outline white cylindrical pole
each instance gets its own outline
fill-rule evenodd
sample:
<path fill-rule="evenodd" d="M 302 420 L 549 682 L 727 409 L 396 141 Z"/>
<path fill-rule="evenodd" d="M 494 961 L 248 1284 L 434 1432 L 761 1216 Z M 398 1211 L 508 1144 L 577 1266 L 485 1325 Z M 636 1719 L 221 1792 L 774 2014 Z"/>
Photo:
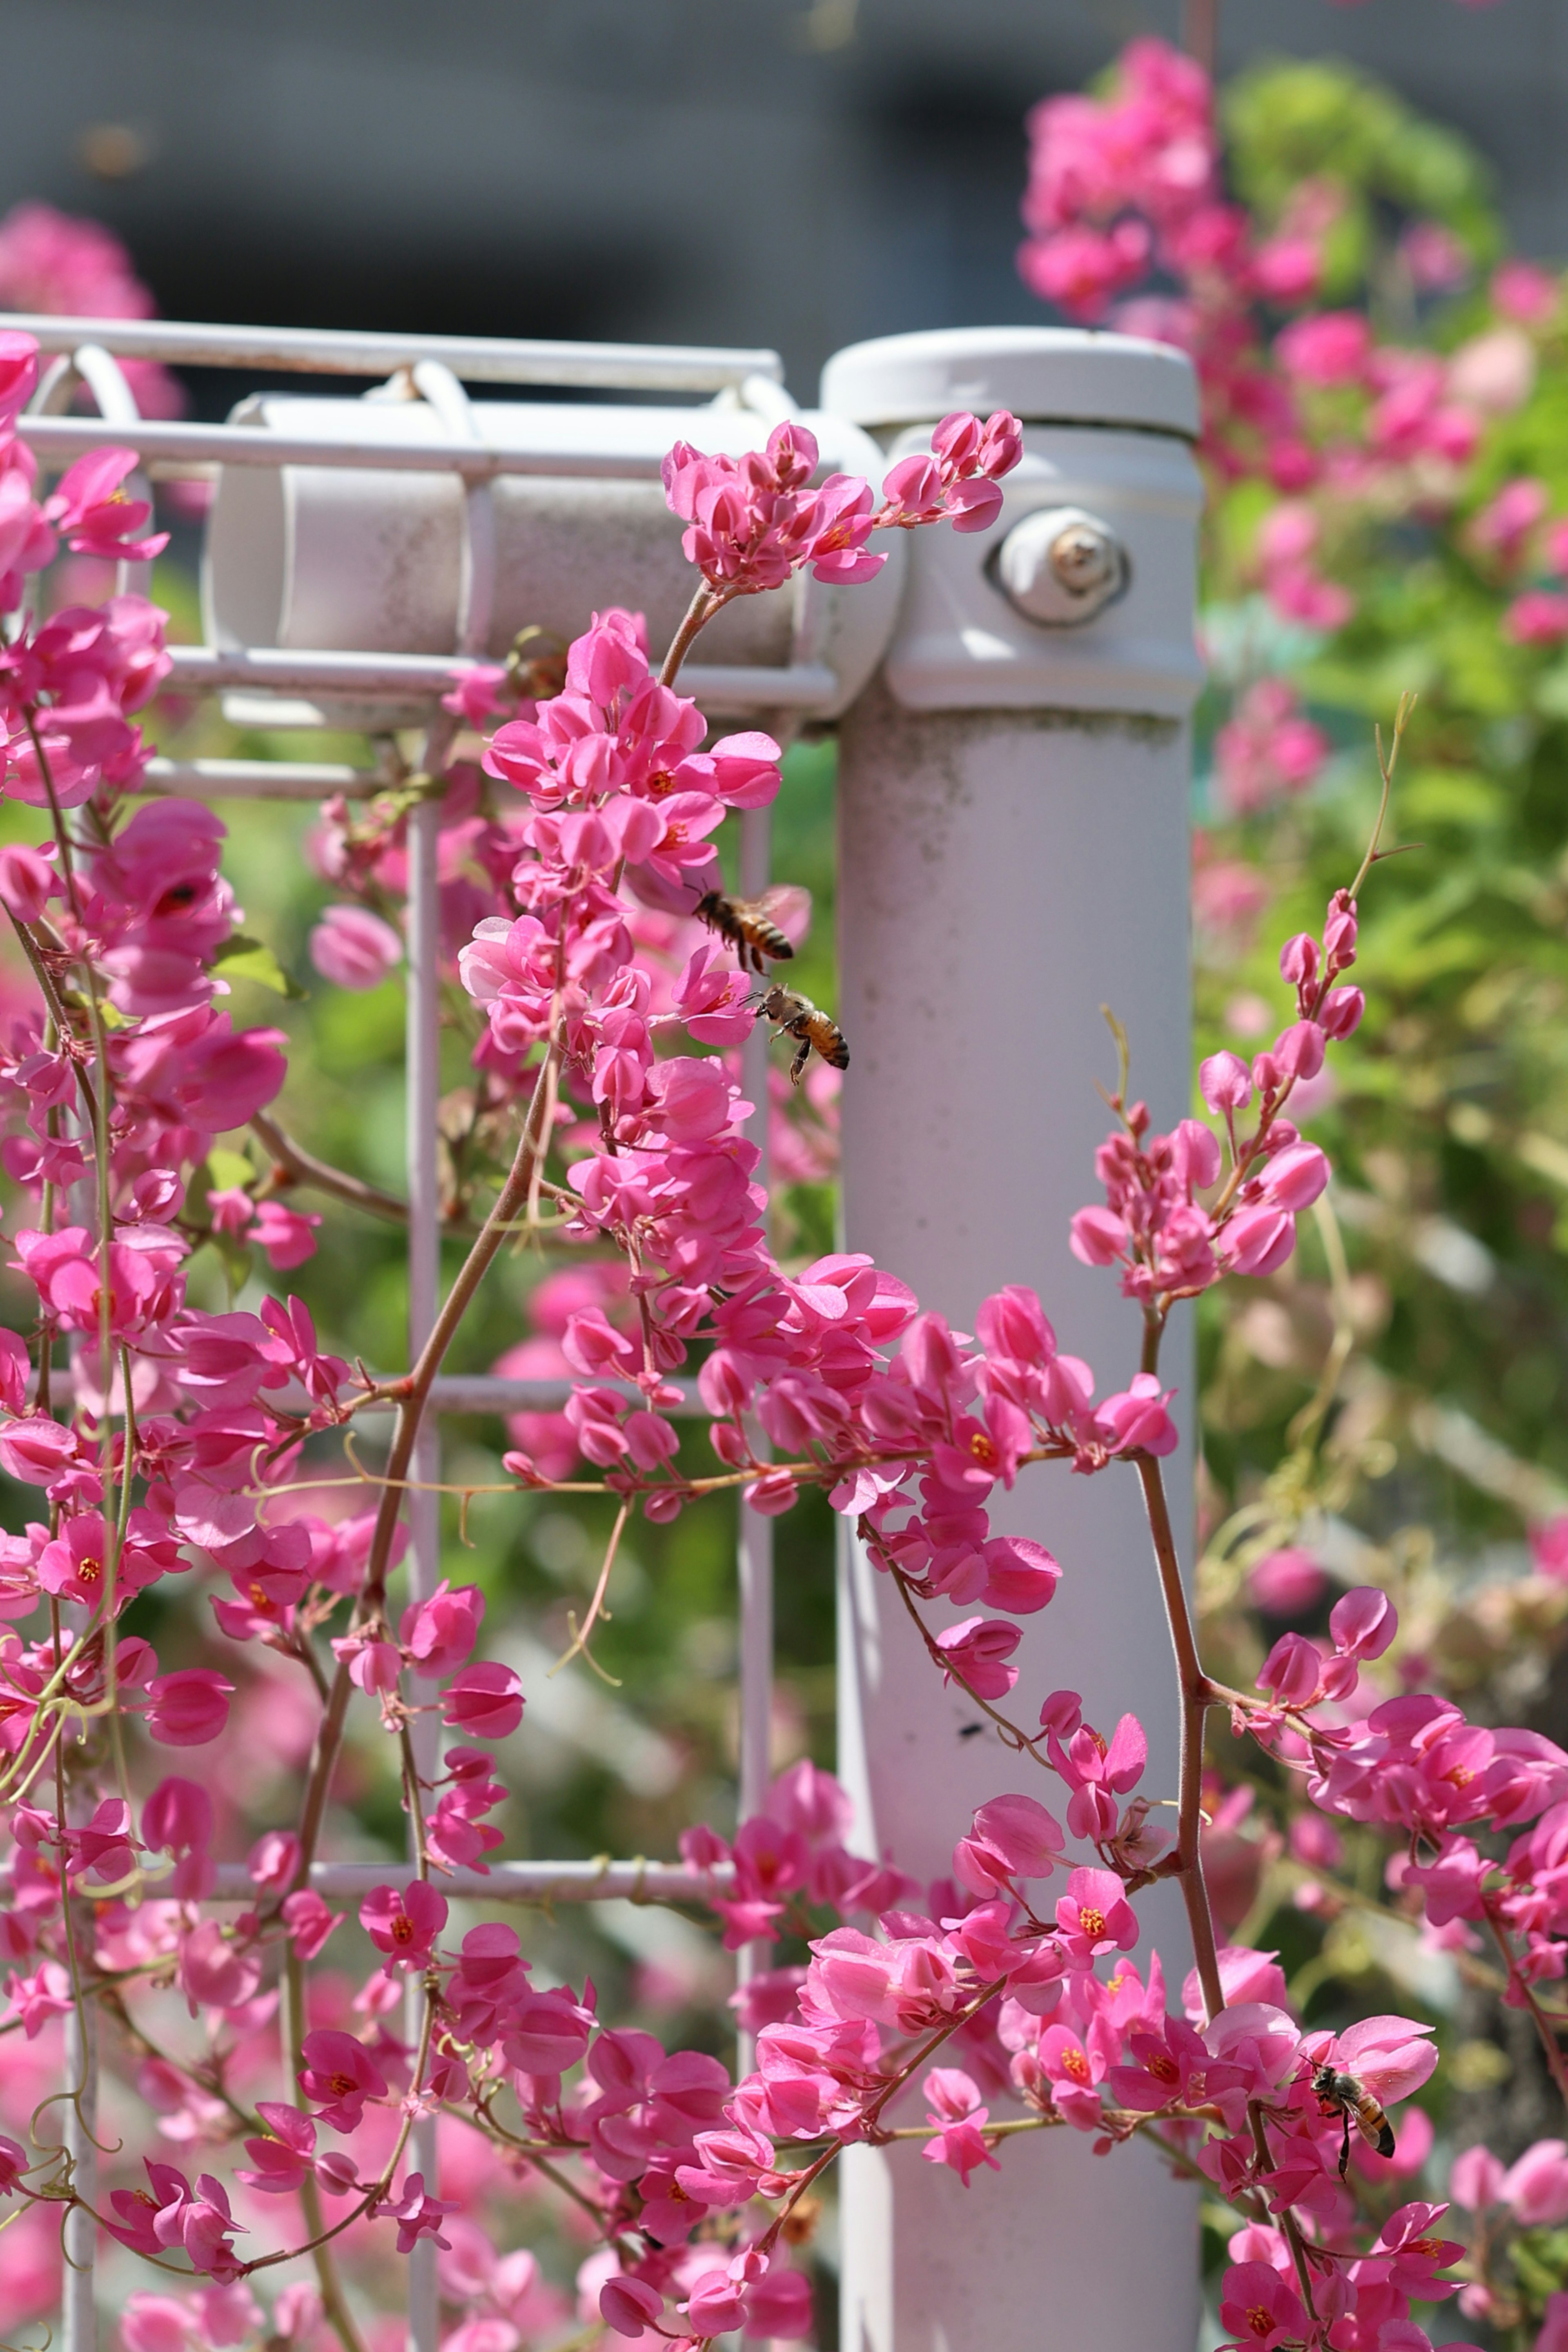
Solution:
<path fill-rule="evenodd" d="M 1011 1282 L 1037 1288 L 1065 1351 L 1089 1359 L 1106 1394 L 1138 1370 L 1141 1321 L 1109 1274 L 1078 1266 L 1067 1249 L 1070 1213 L 1096 1196 L 1092 1156 L 1110 1120 L 1094 1082 L 1115 1082 L 1115 1055 L 1100 1007 L 1111 1005 L 1131 1034 L 1134 1089 L 1166 1126 L 1188 1108 L 1187 709 L 1198 679 L 1192 635 L 1195 404 L 1190 371 L 1174 352 L 1121 338 L 1018 330 L 904 337 L 844 352 L 827 369 L 822 398 L 904 452 L 948 409 L 1010 407 L 1026 421 L 1026 457 L 991 533 L 915 533 L 902 612 L 883 674 L 843 723 L 840 781 L 841 1021 L 853 1053 L 843 1110 L 845 1233 L 965 1331 L 985 1295 Z M 1009 2142 L 1002 2168 L 967 2190 L 910 2143 L 848 2151 L 843 2185 L 843 2345 L 867 2352 L 1075 2352 L 1090 2339 L 1114 2352 L 1189 2352 L 1197 2322 L 1196 2202 L 1142 2145 L 1095 2158 L 1089 2139 L 1067 2129 Z M 976 1803 L 1016 1789 L 1064 1811 L 1062 1785 L 1000 1746 L 963 1691 L 942 1687 L 887 1581 L 852 1547 L 840 1584 L 840 1769 L 857 1800 L 861 1838 L 924 1880 L 944 1874 Z M 1140 1715 L 1151 1737 L 1145 1794 L 1175 1795 L 1178 1703 L 1137 1485 L 1117 1466 L 1089 1479 L 1051 1465 L 995 1493 L 994 1524 L 1047 1543 L 1065 1570 L 1053 1606 L 1026 1622 L 1013 1709 L 1032 1729 L 1047 1692 L 1080 1690 L 1087 1719 L 1109 1732 L 1124 1709 Z M 1141 1969 L 1158 1942 L 1174 2005 L 1191 1959 L 1178 1904 L 1167 1889 L 1142 1901 Z M 1176 1525 L 1191 1522 L 1190 1453 L 1170 1463 Z M 1190 1424 L 1191 1346 L 1179 1329 L 1166 1344 Z"/>

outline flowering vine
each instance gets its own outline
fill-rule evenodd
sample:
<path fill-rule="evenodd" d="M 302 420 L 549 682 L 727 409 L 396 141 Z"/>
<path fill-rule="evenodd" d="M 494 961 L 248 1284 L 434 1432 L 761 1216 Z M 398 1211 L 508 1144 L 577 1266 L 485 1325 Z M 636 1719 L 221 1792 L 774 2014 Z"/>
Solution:
<path fill-rule="evenodd" d="M 1291 2011 L 1277 1955 L 1221 1942 L 1204 1878 L 1205 1731 L 1215 1712 L 1300 1780 L 1320 1815 L 1396 1832 L 1406 1887 L 1436 1934 L 1483 1937 L 1563 2077 L 1543 1983 L 1563 1974 L 1568 1756 L 1535 1735 L 1471 1726 L 1450 1701 L 1377 1686 L 1395 1614 L 1381 1591 L 1350 1591 L 1331 1613 L 1332 1649 L 1287 1634 L 1249 1692 L 1211 1679 L 1197 1652 L 1160 1470 L 1176 1443 L 1158 1357 L 1175 1301 L 1282 1263 L 1329 1168 L 1289 1118 L 1293 1091 L 1358 1024 L 1358 905 L 1379 847 L 1280 957 L 1296 1015 L 1249 1066 L 1223 1053 L 1202 1074 L 1209 1113 L 1158 1136 L 1123 1078 L 1074 1249 L 1119 1276 L 1143 1324 L 1141 1370 L 1106 1396 L 1025 1289 L 984 1300 L 963 1338 L 864 1255 L 837 1252 L 791 1274 L 772 1252 L 734 1055 L 763 1011 L 742 957 L 697 910 L 721 885 L 712 842 L 727 811 L 767 805 L 779 788 L 779 745 L 757 730 L 715 738 L 678 682 L 684 655 L 715 611 L 804 567 L 850 583 L 876 571 L 879 530 L 989 523 L 1023 445 L 1016 419 L 952 416 L 882 484 L 816 477 L 816 444 L 791 424 L 742 460 L 672 450 L 665 485 L 699 578 L 686 621 L 657 669 L 636 614 L 601 614 L 552 677 L 498 667 L 453 688 L 454 718 L 497 719 L 481 765 L 439 775 L 447 957 L 484 1023 L 474 1058 L 474 1121 L 506 1141 L 499 1187 L 451 1151 L 449 1221 L 470 1244 L 415 1364 L 388 1381 L 325 1350 L 299 1297 L 214 1313 L 186 1297 L 185 1261 L 209 1234 L 246 1241 L 283 1273 L 310 1259 L 316 1226 L 266 1181 L 216 1181 L 217 1139 L 251 1128 L 277 1170 L 384 1215 L 402 1205 L 302 1153 L 272 1116 L 287 1065 L 279 1032 L 236 1028 L 222 1001 L 242 917 L 218 869 L 224 828 L 195 803 L 137 799 L 147 755 L 135 718 L 168 670 L 159 612 L 133 596 L 39 616 L 26 585 L 58 547 L 141 560 L 155 550 L 121 450 L 81 460 L 45 496 L 14 422 L 37 380 L 33 345 L 0 335 L 0 692 L 6 795 L 39 812 L 38 839 L 0 851 L 0 897 L 38 991 L 0 1061 L 1 1159 L 28 1206 L 7 1237 L 36 1305 L 28 1333 L 0 1335 L 0 1462 L 47 1512 L 0 1549 L 0 1787 L 9 1835 L 5 2031 L 26 2038 L 91 2003 L 112 2026 L 174 2148 L 94 2210 L 95 2222 L 161 2275 L 125 2320 L 132 2352 L 243 2339 L 268 2272 L 308 2254 L 315 2275 L 273 2299 L 269 2333 L 361 2340 L 335 2250 L 354 2231 L 401 2254 L 432 2239 L 476 2352 L 519 2341 L 533 2287 L 409 2158 L 416 2125 L 439 2112 L 566 2200 L 595 2238 L 578 2283 L 589 2323 L 649 2345 L 809 2332 L 810 2285 L 795 2261 L 815 2185 L 845 2146 L 909 2136 L 969 2183 L 1026 2131 L 1079 2130 L 1106 2152 L 1139 2136 L 1235 2211 L 1222 2318 L 1238 2345 L 1421 2347 L 1412 2308 L 1454 2292 L 1438 2204 L 1372 2211 L 1363 2184 L 1399 2138 L 1382 2113 L 1423 2086 L 1436 2060 L 1428 2023 L 1391 2015 L 1308 2032 Z M 632 1515 L 664 1522 L 725 1491 L 782 1514 L 811 1486 L 856 1527 L 933 1665 L 980 1706 L 1020 1778 L 981 1806 L 936 1885 L 851 1851 L 844 1792 L 808 1763 L 787 1771 L 731 1843 L 697 1827 L 682 1842 L 731 1948 L 804 1933 L 810 1963 L 754 1975 L 738 2000 L 756 2060 L 738 2083 L 717 2059 L 601 2020 L 595 1987 L 540 1984 L 509 1926 L 451 1930 L 447 1875 L 487 1869 L 502 1789 L 489 1749 L 524 1718 L 519 1674 L 479 1654 L 483 1597 L 453 1582 L 398 1605 L 403 1515 L 435 1379 L 489 1269 L 520 1234 L 572 1253 L 555 1334 L 572 1392 L 504 1457 L 514 1490 L 604 1493 L 616 1517 L 576 1650 L 589 1649 Z M 1073 1691 L 1016 1698 L 1018 1618 L 1047 1607 L 1064 1570 L 1040 1544 L 990 1533 L 991 1491 L 1049 1462 L 1141 1482 L 1182 1690 L 1184 1735 L 1174 1838 L 1159 1831 L 1141 1725 L 1089 1726 Z M 155 1755 L 221 1741 L 248 1647 L 293 1663 L 311 1692 L 312 1743 L 295 1822 L 251 1849 L 243 1901 L 219 1901 L 209 1790 Z M 377 1723 L 395 1754 L 416 1863 L 367 1890 L 356 1911 L 377 1963 L 349 2002 L 323 2005 L 320 1962 L 346 1926 L 312 1879 L 352 1709 Z M 330 803 L 320 853 L 342 892 L 311 941 L 316 968 L 341 987 L 370 986 L 395 966 L 407 798 L 362 820 Z M 54 2099 L 0 2153 L 0 2195 L 60 2216 L 83 2201 Z M 166 1664 L 148 1593 L 195 1569 L 216 1574 L 215 1664 Z M 1182 1886 L 1196 1965 L 1178 1988 L 1141 1940 L 1137 1897 L 1164 1877 Z M 340 1440 L 367 1507 L 332 1522 L 312 1509 L 320 1442 Z M 669 1414 L 691 1365 L 717 1469 L 692 1472 Z M 396 1418 L 384 1468 L 358 1472 L 354 1423 L 390 1404 Z M 203 2037 L 161 2039 L 156 1995 L 177 1990 Z M 426 1714 L 448 1736 L 432 1770 L 412 1736 Z"/>

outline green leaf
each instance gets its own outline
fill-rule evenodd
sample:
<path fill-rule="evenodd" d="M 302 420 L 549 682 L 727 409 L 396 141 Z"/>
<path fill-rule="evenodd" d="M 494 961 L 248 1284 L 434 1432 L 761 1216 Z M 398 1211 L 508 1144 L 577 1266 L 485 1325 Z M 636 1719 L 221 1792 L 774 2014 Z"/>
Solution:
<path fill-rule="evenodd" d="M 254 1167 L 247 1156 L 219 1148 L 209 1150 L 205 1163 L 210 1187 L 215 1190 L 229 1190 L 248 1185 L 255 1174 Z"/>
<path fill-rule="evenodd" d="M 226 979 L 247 979 L 289 1000 L 302 1001 L 307 994 L 282 968 L 269 945 L 242 933 L 235 933 L 219 947 L 212 960 L 212 968 Z"/>

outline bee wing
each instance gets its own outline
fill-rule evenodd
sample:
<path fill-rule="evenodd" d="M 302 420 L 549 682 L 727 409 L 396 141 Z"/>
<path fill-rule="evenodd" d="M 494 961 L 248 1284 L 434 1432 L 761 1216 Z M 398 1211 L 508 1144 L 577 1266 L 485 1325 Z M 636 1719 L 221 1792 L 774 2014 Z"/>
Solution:
<path fill-rule="evenodd" d="M 753 902 L 758 910 L 777 925 L 794 947 L 798 948 L 808 935 L 812 920 L 813 903 L 810 891 L 797 885 L 784 884 L 772 887 Z"/>
<path fill-rule="evenodd" d="M 1356 2128 L 1362 2138 L 1369 2145 L 1383 2153 L 1384 2141 L 1392 2143 L 1392 2128 L 1386 2117 L 1379 2108 L 1375 2121 L 1369 2116 L 1358 2110 L 1355 2118 Z"/>

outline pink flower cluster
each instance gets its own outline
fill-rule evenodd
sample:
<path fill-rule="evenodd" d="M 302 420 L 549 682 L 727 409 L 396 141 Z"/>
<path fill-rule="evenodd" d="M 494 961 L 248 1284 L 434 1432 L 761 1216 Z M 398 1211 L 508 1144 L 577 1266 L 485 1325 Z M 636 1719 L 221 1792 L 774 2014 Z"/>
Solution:
<path fill-rule="evenodd" d="M 737 2085 L 716 2058 L 602 2021 L 595 1986 L 541 1982 L 511 1927 L 450 1928 L 450 1873 L 488 1870 L 507 1792 L 491 1750 L 523 1723 L 519 1675 L 480 1650 L 482 1596 L 453 1581 L 395 1606 L 403 1486 L 438 1354 L 384 1383 L 326 1351 L 298 1297 L 208 1311 L 187 1296 L 187 1257 L 209 1234 L 300 1264 L 314 1236 L 272 1181 L 214 1183 L 213 1143 L 252 1122 L 280 1154 L 281 1036 L 232 1026 L 221 971 L 240 914 L 219 871 L 222 827 L 194 803 L 127 804 L 142 757 L 130 718 L 164 675 L 158 615 L 127 599 L 15 628 L 0 653 L 9 795 L 48 814 L 38 843 L 0 850 L 0 895 L 39 992 L 0 1055 L 0 1159 L 29 1205 L 7 1235 L 31 1328 L 0 1337 L 0 1465 L 43 1501 L 22 1533 L 0 1538 L 0 1783 L 10 1847 L 0 1935 L 12 2052 L 44 2051 L 81 1997 L 111 1999 L 152 2124 L 99 2210 L 121 2245 L 202 2286 L 132 2300 L 127 2352 L 309 2337 L 337 2294 L 331 2263 L 260 2316 L 247 2281 L 343 2231 L 392 2255 L 435 2244 L 461 2352 L 507 2352 L 567 2319 L 530 2256 L 500 2253 L 474 2213 L 478 2182 L 564 2179 L 597 2244 L 578 2275 L 579 2323 L 653 2347 L 809 2334 L 810 2286 L 788 2252 L 810 2188 L 842 2147 L 906 2131 L 965 2183 L 1000 2164 L 1008 2130 L 1077 2129 L 1106 2150 L 1142 2133 L 1245 2213 L 1223 2305 L 1237 2344 L 1426 2352 L 1411 2306 L 1447 2294 L 1439 2208 L 1411 2201 L 1370 2231 L 1346 2183 L 1347 2093 L 1394 2103 L 1423 2084 L 1434 2062 L 1428 2026 L 1394 2016 L 1305 2032 L 1271 1953 L 1214 1948 L 1192 1786 L 1167 1839 L 1135 1717 L 1101 1733 L 1069 1690 L 1012 1722 L 1020 1620 L 1049 1605 L 1063 1570 L 1043 1544 L 991 1531 L 991 1496 L 1042 1459 L 1157 1482 L 1177 1434 L 1155 1370 L 1105 1398 L 1026 1288 L 998 1290 L 961 1336 L 861 1253 L 780 1265 L 735 1066 L 758 1013 L 745 972 L 695 918 L 728 812 L 767 805 L 779 788 L 778 746 L 756 731 L 717 738 L 627 613 L 608 611 L 570 648 L 559 693 L 531 700 L 493 677 L 455 716 L 508 715 L 482 756 L 449 773 L 438 843 L 443 944 L 483 1023 L 472 1068 L 476 1114 L 517 1132 L 515 1158 L 469 1268 L 536 1218 L 581 1256 L 542 1283 L 517 1367 L 568 1381 L 561 1412 L 530 1417 L 506 1463 L 521 1488 L 585 1483 L 666 1521 L 717 1486 L 779 1513 L 818 1486 L 906 1600 L 932 1670 L 996 1717 L 1019 1766 L 1060 1783 L 1066 1821 L 1017 1788 L 981 1803 L 936 1885 L 854 1851 L 846 1793 L 807 1763 L 786 1772 L 731 1841 L 698 1828 L 681 1843 L 731 1947 L 797 1939 L 736 2000 L 757 2061 Z M 1487 1922 L 1521 2000 L 1568 1948 L 1558 1894 L 1568 1759 L 1531 1734 L 1472 1727 L 1443 1700 L 1363 1686 L 1395 1630 L 1382 1593 L 1340 1599 L 1324 1643 L 1288 1633 L 1252 1694 L 1195 1690 L 1300 1774 L 1320 1809 L 1398 1832 L 1402 1896 L 1450 1937 Z M 1294 1087 L 1360 1020 L 1354 901 L 1344 891 L 1281 958 L 1298 1017 L 1250 1066 L 1221 1055 L 1202 1074 L 1211 1113 L 1157 1138 L 1135 1103 L 1099 1156 L 1108 1202 L 1074 1221 L 1079 1255 L 1120 1267 L 1153 1344 L 1173 1297 L 1282 1261 L 1328 1167 L 1285 1115 Z M 988 522 L 1020 442 L 1014 420 L 953 417 L 884 485 L 810 483 L 816 453 L 793 426 L 740 466 L 674 452 L 669 484 L 704 578 L 687 624 L 806 564 L 861 577 L 871 528 Z M 329 804 L 313 854 L 335 893 L 311 952 L 337 985 L 369 987 L 395 967 L 409 851 L 403 816 Z M 396 1757 L 416 1862 L 377 1876 L 350 1925 L 315 1874 L 350 1710 Z M 297 1822 L 253 1839 L 239 1905 L 213 1903 L 232 1814 L 222 1780 L 157 1774 L 159 1748 L 207 1748 L 265 1714 L 268 1743 L 309 1761 Z M 118 457 L 38 499 L 13 436 L 1 450 L 8 595 L 57 542 L 139 550 L 145 516 L 116 499 Z M 374 1402 L 399 1411 L 386 1470 L 361 1514 L 318 1515 L 300 1452 Z M 1200 1963 L 1173 2010 L 1157 1953 L 1133 1962 L 1142 1892 L 1181 1879 Z M 1172 223 L 1202 217 L 1176 81 L 1155 180 Z M 47 2220 L 72 2187 L 5 2138 L 0 2191 Z M 160 1658 L 172 1592 L 212 1580 L 208 1636 Z M 693 1367 L 718 1473 L 693 1472 L 669 1412 Z M 411 2158 L 415 2125 L 438 2113 L 462 2135 L 439 2183 Z M 112 1717 L 104 1760 L 73 1759 L 68 1805 L 54 1769 L 79 1723 Z M 197 2030 L 163 2046 L 150 1994 L 174 1991 Z M 14 416 L 37 361 L 15 336 L 0 345 Z M 416 1758 L 420 1717 L 456 1736 L 433 1766 Z M 1516 1837 L 1504 1864 L 1474 1843 L 1484 1829 Z M 332 1966 L 358 1937 L 359 1990 Z"/>
<path fill-rule="evenodd" d="M 0 221 L 0 310 L 91 319 L 132 320 L 154 317 L 156 307 L 150 289 L 137 278 L 130 254 L 118 237 L 100 222 L 65 215 L 44 202 L 19 202 Z M 142 415 L 173 419 L 184 412 L 184 398 L 180 383 L 155 362 L 129 359 L 120 362 Z"/>
<path fill-rule="evenodd" d="M 1229 719 L 1217 730 L 1214 750 L 1215 782 L 1228 813 L 1247 816 L 1308 788 L 1321 772 L 1331 748 L 1326 732 L 1300 714 L 1297 695 L 1283 679 L 1267 678 L 1258 681 L 1240 698 Z"/>
<path fill-rule="evenodd" d="M 1296 1215 L 1321 1194 L 1330 1175 L 1326 1157 L 1283 1115 L 1297 1082 L 1314 1078 L 1323 1067 L 1328 1043 L 1352 1035 L 1365 1011 L 1362 990 L 1335 984 L 1356 960 L 1356 903 L 1342 889 L 1328 907 L 1321 944 L 1308 933 L 1292 938 L 1281 950 L 1280 972 L 1295 987 L 1298 1016 L 1249 1066 L 1227 1050 L 1208 1058 L 1198 1075 L 1205 1104 L 1225 1125 L 1225 1144 L 1203 1121 L 1184 1118 L 1170 1135 L 1150 1135 L 1147 1109 L 1141 1102 L 1121 1108 L 1121 1123 L 1096 1155 L 1107 1205 L 1081 1209 L 1072 1221 L 1072 1250 L 1087 1265 L 1122 1266 L 1122 1293 L 1160 1315 L 1171 1300 L 1196 1295 L 1226 1274 L 1263 1275 L 1275 1272 L 1294 1251 Z M 1258 1120 L 1250 1135 L 1238 1135 L 1237 1120 L 1257 1093 Z"/>
<path fill-rule="evenodd" d="M 708 456 L 679 442 L 664 462 L 663 475 L 668 504 L 689 525 L 682 540 L 686 553 L 719 600 L 777 587 L 798 568 L 809 567 L 817 580 L 847 583 L 873 578 L 888 559 L 866 549 L 871 531 L 883 528 L 910 528 L 947 519 L 961 531 L 988 529 L 1001 509 L 1000 478 L 1016 466 L 1023 448 L 1017 421 L 1000 411 L 985 424 L 962 412 L 942 418 L 931 436 L 931 455 L 911 454 L 889 470 L 879 507 L 868 481 L 835 474 L 816 489 L 809 488 L 818 463 L 818 444 L 806 428 L 787 422 L 774 428 L 764 451 L 735 458 Z"/>

